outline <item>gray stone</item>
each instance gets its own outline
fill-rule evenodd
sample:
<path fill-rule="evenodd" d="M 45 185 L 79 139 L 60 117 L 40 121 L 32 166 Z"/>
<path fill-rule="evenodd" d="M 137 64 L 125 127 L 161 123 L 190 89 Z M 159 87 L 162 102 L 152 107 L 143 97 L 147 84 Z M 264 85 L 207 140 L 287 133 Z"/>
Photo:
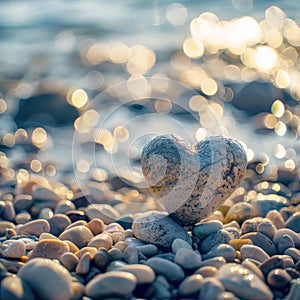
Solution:
<path fill-rule="evenodd" d="M 181 248 L 176 252 L 175 259 L 175 263 L 176 263 L 182 267 L 184 269 L 190 270 L 194 270 L 200 267 L 202 261 L 201 256 L 201 255 L 197 253 L 190 249 L 185 248 Z"/>
<path fill-rule="evenodd" d="M 210 251 L 213 247 L 218 245 L 221 244 L 227 244 L 233 238 L 231 234 L 226 230 L 225 229 L 221 229 L 216 232 L 212 234 L 211 234 L 202 241 L 201 242 L 199 248 L 200 252 L 202 253 L 206 253 Z"/>
<path fill-rule="evenodd" d="M 244 260 L 248 258 L 256 260 L 260 262 L 262 262 L 268 259 L 269 259 L 270 256 L 261 248 L 257 246 L 253 245 L 243 245 L 240 250 L 241 259 Z"/>
<path fill-rule="evenodd" d="M 277 246 L 278 252 L 278 254 L 282 254 L 289 248 L 295 248 L 295 244 L 293 240 L 289 235 L 285 234 L 279 239 Z"/>
<path fill-rule="evenodd" d="M 204 239 L 211 234 L 212 234 L 223 228 L 223 223 L 217 220 L 212 220 L 206 222 L 197 224 L 193 226 L 192 231 L 193 236 L 195 236 L 202 240 Z"/>
<path fill-rule="evenodd" d="M 216 300 L 220 294 L 224 292 L 225 290 L 224 285 L 217 279 L 213 277 L 208 277 L 203 280 L 198 298 L 200 300 Z"/>
<path fill-rule="evenodd" d="M 185 141 L 174 135 L 162 135 L 154 138 L 143 148 L 142 155 L 142 170 L 152 192 L 159 197 L 161 202 L 169 213 L 171 217 L 182 225 L 192 225 L 207 217 L 222 205 L 238 185 L 246 170 L 247 159 L 245 151 L 243 147 L 237 140 L 223 136 L 213 136 L 201 141 L 194 146 L 188 145 Z"/>
<path fill-rule="evenodd" d="M 136 264 L 130 264 L 132 265 L 120 266 L 122 267 L 118 268 L 118 271 L 128 272 L 132 274 L 136 277 L 137 281 L 137 284 L 147 284 L 153 282 L 155 278 L 155 274 L 152 268 L 146 265 Z"/>
<path fill-rule="evenodd" d="M 252 272 L 248 269 L 240 265 L 232 263 L 230 263 L 221 267 L 215 277 L 221 281 L 224 285 L 227 291 L 234 293 L 237 297 L 242 298 L 249 299 L 272 300 L 273 296 L 269 288 L 256 274 Z"/>
<path fill-rule="evenodd" d="M 287 219 L 286 224 L 286 228 L 290 229 L 296 232 L 296 233 L 300 233 L 300 212 L 295 212 L 292 216 Z"/>
<path fill-rule="evenodd" d="M 290 229 L 286 228 L 282 228 L 277 231 L 274 236 L 273 239 L 274 244 L 277 246 L 280 239 L 283 235 L 287 235 L 291 237 L 294 242 L 296 248 L 299 249 L 300 247 L 300 237 L 297 233 Z"/>
<path fill-rule="evenodd" d="M 138 216 L 134 221 L 132 227 L 133 232 L 136 237 L 141 240 L 150 243 L 158 245 L 164 248 L 170 248 L 173 242 L 176 238 L 180 238 L 186 241 L 191 244 L 191 238 L 183 228 L 168 216 L 166 212 L 153 211 L 149 211 Z"/>
<path fill-rule="evenodd" d="M 191 245 L 187 242 L 184 240 L 178 238 L 174 240 L 171 246 L 172 250 L 172 251 L 175 255 L 179 249 L 180 250 L 181 248 L 185 248 L 191 250 L 193 250 Z"/>
<path fill-rule="evenodd" d="M 1 299 L 10 300 L 30 300 L 35 299 L 35 296 L 33 291 L 30 287 L 25 281 L 18 277 L 6 277 L 2 280 L 1 285 Z"/>

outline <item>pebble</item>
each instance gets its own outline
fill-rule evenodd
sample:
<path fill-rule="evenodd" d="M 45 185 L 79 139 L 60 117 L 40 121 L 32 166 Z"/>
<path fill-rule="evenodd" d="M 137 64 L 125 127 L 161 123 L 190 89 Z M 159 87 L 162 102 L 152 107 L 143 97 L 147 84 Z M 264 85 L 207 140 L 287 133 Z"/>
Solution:
<path fill-rule="evenodd" d="M 248 258 L 256 260 L 260 262 L 262 262 L 270 258 L 270 256 L 261 248 L 255 245 L 245 245 L 241 247 L 240 251 L 241 259 L 244 260 Z"/>
<path fill-rule="evenodd" d="M 255 264 L 249 259 L 244 259 L 246 260 L 242 261 L 241 265 L 257 275 L 261 280 L 265 280 L 264 275 L 258 266 Z"/>
<path fill-rule="evenodd" d="M 89 271 L 90 270 L 91 256 L 89 252 L 85 252 L 80 258 L 75 270 L 76 274 L 82 275 L 86 275 Z"/>
<path fill-rule="evenodd" d="M 51 218 L 49 219 L 50 231 L 50 233 L 56 236 L 59 236 L 65 229 L 67 227 L 71 224 L 71 220 L 66 215 L 60 214 L 56 214 Z"/>
<path fill-rule="evenodd" d="M 43 208 L 40 212 L 38 216 L 39 219 L 44 219 L 48 221 L 52 218 L 54 214 L 53 213 L 52 209 L 48 207 L 44 207 L 46 208 Z"/>
<path fill-rule="evenodd" d="M 179 282 L 183 280 L 185 276 L 183 271 L 181 267 L 175 263 L 172 262 L 166 259 L 157 257 L 154 257 L 147 260 L 146 264 L 154 270 L 156 274 L 165 276 L 168 281 L 173 282 Z"/>
<path fill-rule="evenodd" d="M 67 212 L 72 210 L 76 210 L 76 207 L 74 203 L 69 200 L 62 200 L 57 203 L 57 204 L 54 211 L 55 214 L 63 214 L 67 213 Z"/>
<path fill-rule="evenodd" d="M 266 195 L 265 194 L 264 199 L 256 199 L 252 201 L 251 202 L 253 206 L 256 210 L 260 216 L 265 217 L 268 213 L 270 211 L 274 210 L 278 211 L 282 208 L 287 206 L 287 202 L 286 198 L 282 197 L 278 198 L 281 200 L 275 200 L 270 197 L 271 196 Z"/>
<path fill-rule="evenodd" d="M 203 276 L 204 277 L 211 277 L 215 276 L 216 272 L 217 274 L 218 269 L 214 267 L 210 266 L 205 266 L 201 267 L 194 272 L 194 274 L 199 274 Z"/>
<path fill-rule="evenodd" d="M 233 239 L 229 241 L 229 245 L 231 245 L 235 250 L 239 251 L 242 246 L 247 245 L 253 245 L 253 244 L 252 240 L 248 239 Z"/>
<path fill-rule="evenodd" d="M 111 233 L 118 232 L 124 232 L 124 229 L 120 224 L 113 222 L 105 226 L 105 232 Z"/>
<path fill-rule="evenodd" d="M 79 261 L 79 259 L 74 253 L 70 252 L 66 252 L 60 256 L 59 260 L 64 267 L 69 271 L 71 272 L 74 271 Z"/>
<path fill-rule="evenodd" d="M 292 216 L 287 219 L 286 224 L 286 228 L 290 229 L 297 233 L 300 233 L 300 212 L 295 212 Z"/>
<path fill-rule="evenodd" d="M 66 268 L 55 262 L 51 260 L 42 258 L 34 258 L 26 263 L 18 272 L 18 276 L 28 284 L 32 289 L 36 295 L 39 299 L 43 299 L 47 295 L 47 300 L 70 300 L 72 297 L 72 277 Z"/>
<path fill-rule="evenodd" d="M 219 230 L 223 228 L 223 223 L 217 220 L 213 220 L 197 224 L 192 227 L 192 234 L 197 237 L 201 240 L 205 239 L 205 238 L 211 234 L 215 233 Z"/>
<path fill-rule="evenodd" d="M 31 195 L 23 194 L 21 194 L 14 197 L 13 204 L 16 211 L 17 212 L 23 211 L 24 210 L 28 210 L 31 206 L 33 204 L 33 200 Z"/>
<path fill-rule="evenodd" d="M 299 249 L 300 247 L 300 236 L 292 230 L 291 229 L 283 228 L 278 230 L 277 231 L 274 236 L 273 239 L 274 244 L 277 246 L 280 239 L 283 235 L 287 235 L 291 237 L 294 243 L 296 248 Z"/>
<path fill-rule="evenodd" d="M 109 255 L 111 260 L 119 260 L 123 259 L 123 255 L 121 251 L 122 250 L 120 250 L 116 248 L 110 248 L 112 249 L 108 250 Z"/>
<path fill-rule="evenodd" d="M 262 272 L 265 276 L 272 270 L 278 268 L 283 268 L 283 256 L 279 255 L 273 255 L 273 256 L 263 262 L 259 267 Z"/>
<path fill-rule="evenodd" d="M 291 280 L 292 280 L 291 276 L 284 270 L 280 269 L 272 269 L 274 270 L 270 271 L 267 277 L 267 281 L 270 287 L 276 289 L 284 289 L 289 285 Z"/>
<path fill-rule="evenodd" d="M 181 250 L 179 249 L 183 248 L 187 249 L 192 250 L 192 246 L 187 242 L 184 240 L 177 238 L 172 242 L 171 248 L 173 253 L 176 254 L 178 250 Z"/>
<path fill-rule="evenodd" d="M 44 232 L 49 232 L 50 230 L 50 226 L 48 221 L 43 219 L 37 219 L 39 220 L 34 220 L 27 223 L 23 225 L 18 229 L 18 233 L 20 234 L 27 235 L 34 235 L 38 237 Z"/>
<path fill-rule="evenodd" d="M 89 220 L 89 219 L 85 212 L 80 210 L 70 210 L 66 212 L 66 216 L 69 217 L 69 218 L 71 221 L 73 223 L 77 221 L 84 221 L 88 222 Z"/>
<path fill-rule="evenodd" d="M 218 272 L 215 277 L 221 281 L 224 285 L 227 291 L 234 293 L 237 297 L 242 298 L 249 299 L 272 300 L 273 296 L 269 288 L 257 275 L 241 265 L 233 263 L 228 263 L 220 268 Z"/>
<path fill-rule="evenodd" d="M 114 243 L 114 248 L 118 248 L 123 254 L 125 250 L 128 246 L 128 243 L 124 241 L 121 241 L 117 242 L 115 245 Z M 133 245 L 132 245 L 132 246 L 136 247 Z"/>
<path fill-rule="evenodd" d="M 213 247 L 223 243 L 226 244 L 232 239 L 232 235 L 226 230 L 225 229 L 221 229 L 216 232 L 206 237 L 200 244 L 199 249 L 201 253 L 206 253 L 210 251 Z"/>
<path fill-rule="evenodd" d="M 15 217 L 15 223 L 18 224 L 23 224 L 27 223 L 32 220 L 32 219 L 31 215 L 27 212 L 22 212 L 18 213 Z"/>
<path fill-rule="evenodd" d="M 293 240 L 289 235 L 285 234 L 279 239 L 277 246 L 278 252 L 278 254 L 282 254 L 289 248 L 295 248 L 295 244 Z"/>
<path fill-rule="evenodd" d="M 113 240 L 110 234 L 106 233 L 102 233 L 100 234 L 95 236 L 91 238 L 88 244 L 89 247 L 93 247 L 98 248 L 102 247 L 108 250 L 111 249 L 111 248 L 113 244 Z"/>
<path fill-rule="evenodd" d="M 26 247 L 24 243 L 22 241 L 18 240 L 9 240 L 7 241 L 2 243 L 1 248 L 1 255 L 7 258 L 14 258 L 18 259 L 25 255 Z"/>
<path fill-rule="evenodd" d="M 129 264 L 137 264 L 139 261 L 139 257 L 137 248 L 133 245 L 129 245 L 125 250 L 123 254 L 123 260 Z"/>
<path fill-rule="evenodd" d="M 274 244 L 271 239 L 270 239 L 265 235 L 259 232 L 252 232 L 245 234 L 240 237 L 242 239 L 248 239 L 252 240 L 253 244 L 261 248 L 270 256 L 277 254 L 277 250 Z"/>
<path fill-rule="evenodd" d="M 262 221 L 263 223 L 264 218 L 260 217 L 254 217 L 256 218 L 249 219 L 243 222 L 242 226 L 241 227 L 241 233 L 244 234 L 251 232 L 255 232 L 257 231 L 257 227 Z"/>
<path fill-rule="evenodd" d="M 243 147 L 237 140 L 223 136 L 215 136 L 209 137 L 201 141 L 194 146 L 188 145 L 185 141 L 174 135 L 160 135 L 151 140 L 148 144 L 145 145 L 142 151 L 141 163 L 143 172 L 152 192 L 162 200 L 163 204 L 172 218 L 182 225 L 192 225 L 207 217 L 219 207 L 220 207 L 238 185 L 246 170 L 246 166 L 247 160 L 245 151 Z"/>
<path fill-rule="evenodd" d="M 285 222 L 281 214 L 276 210 L 272 210 L 267 213 L 266 218 L 268 218 L 274 225 L 277 229 L 280 229 L 285 227 Z"/>
<path fill-rule="evenodd" d="M 72 242 L 79 248 L 81 248 L 87 246 L 89 242 L 93 237 L 93 235 L 89 229 L 87 227 L 83 226 L 76 226 L 76 227 L 66 230 L 62 233 L 60 234 L 59 239 L 64 240 L 68 240 Z"/>
<path fill-rule="evenodd" d="M 123 298 L 123 297 L 132 293 L 135 288 L 137 283 L 137 279 L 132 273 L 120 271 L 113 271 L 97 275 L 86 285 L 85 290 L 85 294 L 89 297 L 95 299 L 104 299 L 104 297 L 119 297 Z"/>
<path fill-rule="evenodd" d="M 203 279 L 199 295 L 198 294 L 198 299 L 205 300 L 212 300 L 217 299 L 219 295 L 225 291 L 224 285 L 216 278 L 212 277 L 208 277 Z"/>
<path fill-rule="evenodd" d="M 287 300 L 296 300 L 300 299 L 300 279 L 296 279 L 298 280 L 292 281 L 292 285 L 291 286 L 290 291 L 287 297 Z"/>
<path fill-rule="evenodd" d="M 15 228 L 15 224 L 9 221 L 5 221 L 1 220 L 0 223 L 0 237 L 5 235 L 6 234 L 6 230 L 9 229 L 13 229 Z"/>
<path fill-rule="evenodd" d="M 273 224 L 272 222 L 267 219 L 266 219 L 257 225 L 257 232 L 260 232 L 266 235 L 271 239 L 272 239 L 277 229 Z"/>
<path fill-rule="evenodd" d="M 100 270 L 104 270 L 110 262 L 111 260 L 111 258 L 107 250 L 102 248 L 100 249 L 98 249 L 95 255 L 93 260 L 96 267 L 100 269 Z"/>
<path fill-rule="evenodd" d="M 245 202 L 238 202 L 231 206 L 227 212 L 224 222 L 228 223 L 232 221 L 236 221 L 240 224 L 241 224 L 246 220 L 257 216 L 257 212 L 255 208 L 254 208 L 252 204 Z"/>
<path fill-rule="evenodd" d="M 90 230 L 93 234 L 95 236 L 101 233 L 105 230 L 105 226 L 104 222 L 100 219 L 96 218 L 93 218 L 93 219 L 89 221 L 87 225 Z"/>
<path fill-rule="evenodd" d="M 181 248 L 176 252 L 175 259 L 175 263 L 176 263 L 184 269 L 189 270 L 194 270 L 200 267 L 202 261 L 201 256 L 199 253 L 197 253 L 190 249 L 185 248 Z"/>
<path fill-rule="evenodd" d="M 300 250 L 295 248 L 289 248 L 285 250 L 284 253 L 285 255 L 289 255 L 294 261 L 296 264 L 299 260 L 300 262 Z"/>
<path fill-rule="evenodd" d="M 203 276 L 199 274 L 192 274 L 194 275 L 187 276 L 180 284 L 178 288 L 179 295 L 183 297 L 191 297 L 196 296 L 199 292 L 203 282 Z"/>
<path fill-rule="evenodd" d="M 207 253 L 202 255 L 203 260 L 211 259 L 212 258 L 221 256 L 221 257 L 225 258 L 227 262 L 231 262 L 234 261 L 236 255 L 235 250 L 233 247 L 227 244 L 220 244 L 215 246 Z"/>
<path fill-rule="evenodd" d="M 4 300 L 30 300 L 35 299 L 35 296 L 33 291 L 30 287 L 25 281 L 18 277 L 7 277 L 2 280 L 1 285 L 1 296 L 0 298 Z"/>
<path fill-rule="evenodd" d="M 105 224 L 109 224 L 113 222 L 117 219 L 121 217 L 120 213 L 115 209 L 111 206 L 107 204 L 90 204 L 90 205 L 86 207 L 86 213 L 89 219 L 92 220 L 93 218 L 97 218 L 102 220 Z"/>
<path fill-rule="evenodd" d="M 200 268 L 203 266 L 210 266 L 214 267 L 218 269 L 225 264 L 226 264 L 226 260 L 225 258 L 221 256 L 216 256 L 218 257 L 215 257 L 208 259 L 202 261 Z"/>
<path fill-rule="evenodd" d="M 229 292 L 224 292 L 222 293 L 218 296 L 216 300 L 239 300 L 233 293 Z"/>
<path fill-rule="evenodd" d="M 164 212 L 154 211 L 150 211 L 139 215 L 134 221 L 132 227 L 133 232 L 136 237 L 141 240 L 146 242 L 155 244 L 160 246 L 164 248 L 170 248 L 173 242 L 176 238 L 180 238 L 186 241 L 191 245 L 191 238 L 183 228 L 168 216 L 168 214 Z"/>
<path fill-rule="evenodd" d="M 69 251 L 69 247 L 67 243 L 64 242 L 57 239 L 43 239 L 38 242 L 36 246 L 33 250 L 31 254 L 31 258 L 39 257 L 53 259 L 58 259 L 65 253 Z"/>
<path fill-rule="evenodd" d="M 148 245 L 137 246 L 137 250 L 142 253 L 142 254 L 148 258 L 149 257 L 151 257 L 157 254 L 159 250 L 158 249 L 155 245 L 151 244 L 146 244 Z"/>
<path fill-rule="evenodd" d="M 14 221 L 16 214 L 14 207 L 12 202 L 8 201 L 6 201 L 4 207 L 3 213 L 2 214 L 2 218 L 8 221 Z"/>
<path fill-rule="evenodd" d="M 118 272 L 119 271 L 127 272 L 132 274 L 136 277 L 137 281 L 137 284 L 148 284 L 154 281 L 155 279 L 155 274 L 152 268 L 146 265 L 136 264 L 131 264 L 129 265 L 125 265 L 118 268 Z"/>

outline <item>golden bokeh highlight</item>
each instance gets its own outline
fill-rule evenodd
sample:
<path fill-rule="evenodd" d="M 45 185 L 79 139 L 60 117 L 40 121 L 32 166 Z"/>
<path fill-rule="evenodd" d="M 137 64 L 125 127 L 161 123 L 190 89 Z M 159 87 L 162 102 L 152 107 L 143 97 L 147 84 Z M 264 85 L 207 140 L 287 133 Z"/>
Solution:
<path fill-rule="evenodd" d="M 47 142 L 47 133 L 45 129 L 40 127 L 38 127 L 34 129 L 31 135 L 31 140 L 34 145 L 40 148 L 42 148 L 46 146 Z"/>

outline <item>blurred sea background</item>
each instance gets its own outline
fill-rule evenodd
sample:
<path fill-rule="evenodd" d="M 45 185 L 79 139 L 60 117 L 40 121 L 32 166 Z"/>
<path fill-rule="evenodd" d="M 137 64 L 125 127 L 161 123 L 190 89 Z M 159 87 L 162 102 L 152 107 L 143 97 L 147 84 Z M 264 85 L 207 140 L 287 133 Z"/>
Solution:
<path fill-rule="evenodd" d="M 195 143 L 208 135 L 221 133 L 236 137 L 243 141 L 247 150 L 248 159 L 258 173 L 275 180 L 279 170 L 297 174 L 297 161 L 299 154 L 300 112 L 300 74 L 299 70 L 300 30 L 300 5 L 295 1 L 218 0 L 214 1 L 120 1 L 4 1 L 0 1 L 0 166 L 5 169 L 9 178 L 17 169 L 20 177 L 25 176 L 24 170 L 54 178 L 72 174 L 74 168 L 78 181 L 90 178 L 99 181 L 105 181 L 114 174 L 136 184 L 142 181 L 139 164 L 140 151 L 144 143 L 156 134 L 166 132 L 176 133 Z M 12 164 L 13 168 L 7 168 L 7 164 Z"/>

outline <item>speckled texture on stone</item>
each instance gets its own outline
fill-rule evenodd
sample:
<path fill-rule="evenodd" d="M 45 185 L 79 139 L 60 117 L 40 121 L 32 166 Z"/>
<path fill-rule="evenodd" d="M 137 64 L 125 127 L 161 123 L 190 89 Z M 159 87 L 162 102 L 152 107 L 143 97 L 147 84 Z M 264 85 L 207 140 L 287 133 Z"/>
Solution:
<path fill-rule="evenodd" d="M 190 145 L 175 135 L 162 135 L 156 137 L 152 140 L 143 148 L 142 157 L 142 170 L 151 190 L 160 200 L 171 217 L 182 225 L 191 225 L 207 217 L 220 206 L 230 195 L 238 185 L 245 172 L 247 159 L 243 146 L 237 140 L 223 136 L 213 136 L 201 141 L 194 146 Z"/>
<path fill-rule="evenodd" d="M 176 238 L 180 238 L 186 241 L 191 245 L 191 238 L 183 228 L 174 221 L 164 212 L 155 211 L 151 211 L 142 214 L 135 219 L 133 223 L 132 229 L 135 236 L 140 240 L 158 245 L 164 248 L 170 248 L 173 242 Z"/>

